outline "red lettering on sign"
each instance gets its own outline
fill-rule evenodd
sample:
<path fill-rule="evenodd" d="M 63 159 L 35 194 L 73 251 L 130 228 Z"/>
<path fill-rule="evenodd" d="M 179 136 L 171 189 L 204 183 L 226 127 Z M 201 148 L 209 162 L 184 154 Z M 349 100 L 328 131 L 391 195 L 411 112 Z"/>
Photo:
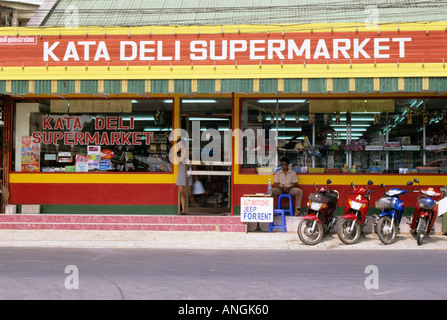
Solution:
<path fill-rule="evenodd" d="M 73 132 L 66 132 L 64 135 L 64 144 L 67 145 L 73 145 Z"/>
<path fill-rule="evenodd" d="M 89 132 L 85 132 L 85 144 L 88 145 L 90 144 L 97 145 L 99 144 L 99 132 L 95 132 L 93 135 L 93 137 Z"/>
<path fill-rule="evenodd" d="M 100 143 L 98 144 L 103 145 L 110 145 L 109 135 L 105 132 L 104 131 L 101 137 Z"/>
<path fill-rule="evenodd" d="M 41 143 L 41 136 L 42 136 L 41 132 L 33 132 L 32 137 L 35 143 Z"/>
<path fill-rule="evenodd" d="M 123 145 L 131 145 L 131 143 L 129 139 L 129 138 L 131 134 L 130 132 L 123 132 L 122 135 L 121 140 L 123 141 L 121 141 Z"/>
<path fill-rule="evenodd" d="M 79 118 L 80 117 L 76 117 L 74 123 L 73 130 L 79 129 L 80 130 L 82 129 L 81 122 Z"/>
<path fill-rule="evenodd" d="M 51 130 L 53 129 L 50 123 L 52 119 L 52 117 L 50 116 L 46 117 L 43 117 L 43 130 Z"/>
<path fill-rule="evenodd" d="M 61 132 L 53 132 L 53 144 L 58 144 L 58 141 L 63 139 L 64 137 L 63 133 Z"/>
<path fill-rule="evenodd" d="M 72 116 L 66 116 L 62 119 L 64 119 L 66 123 L 66 128 L 67 130 L 71 130 L 71 124 L 72 126 L 71 120 L 72 122 L 73 118 Z"/>
<path fill-rule="evenodd" d="M 118 120 L 118 126 L 119 130 L 129 130 L 129 126 L 125 126 L 123 123 L 123 117 L 119 117 Z"/>
<path fill-rule="evenodd" d="M 110 140 L 111 145 L 120 145 L 120 133 L 118 132 L 111 132 L 110 137 L 111 135 L 111 142 Z"/>
<path fill-rule="evenodd" d="M 133 132 L 132 135 L 132 145 L 140 145 L 142 144 L 141 139 L 141 133 L 139 132 Z"/>
<path fill-rule="evenodd" d="M 63 130 L 64 128 L 63 122 L 61 117 L 57 118 L 54 128 L 56 130 Z"/>
<path fill-rule="evenodd" d="M 75 132 L 74 135 L 74 145 L 83 145 L 84 143 L 83 144 L 84 137 L 84 133 L 82 132 Z"/>
<path fill-rule="evenodd" d="M 95 120 L 95 130 L 103 130 L 105 127 L 105 122 L 104 118 L 100 117 L 96 117 Z"/>
<path fill-rule="evenodd" d="M 106 130 L 116 130 L 117 128 L 117 122 L 116 117 L 107 117 L 106 120 Z"/>

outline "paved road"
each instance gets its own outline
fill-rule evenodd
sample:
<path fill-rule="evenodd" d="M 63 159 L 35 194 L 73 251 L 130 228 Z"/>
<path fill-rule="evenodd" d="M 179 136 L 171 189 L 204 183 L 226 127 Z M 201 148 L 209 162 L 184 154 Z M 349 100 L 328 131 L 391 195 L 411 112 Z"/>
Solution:
<path fill-rule="evenodd" d="M 313 299 L 447 299 L 447 250 L 353 250 L 347 251 L 333 250 L 302 251 L 278 250 L 210 250 L 147 249 L 99 249 L 51 248 L 0 248 L 0 299 L 139 299 L 199 299 L 228 299 L 233 300 L 246 299 L 291 300 Z"/>

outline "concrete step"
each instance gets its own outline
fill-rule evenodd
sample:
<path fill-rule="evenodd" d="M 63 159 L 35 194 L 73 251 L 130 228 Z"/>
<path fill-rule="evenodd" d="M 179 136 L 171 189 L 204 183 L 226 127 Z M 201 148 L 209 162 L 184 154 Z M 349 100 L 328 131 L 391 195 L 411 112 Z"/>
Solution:
<path fill-rule="evenodd" d="M 246 224 L 240 222 L 240 217 L 222 216 L 190 216 L 186 215 L 180 216 L 146 215 L 78 215 L 16 214 L 12 215 L 0 214 L 0 229 L 31 230 L 41 229 L 42 230 L 137 230 L 160 231 L 197 231 L 232 232 L 247 232 L 247 228 Z"/>

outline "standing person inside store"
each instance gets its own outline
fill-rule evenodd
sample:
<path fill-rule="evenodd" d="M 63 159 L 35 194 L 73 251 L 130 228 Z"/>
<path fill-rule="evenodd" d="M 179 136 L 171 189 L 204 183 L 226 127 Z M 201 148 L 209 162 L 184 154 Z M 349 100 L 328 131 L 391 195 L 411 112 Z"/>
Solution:
<path fill-rule="evenodd" d="M 295 216 L 301 215 L 301 205 L 302 201 L 303 193 L 302 189 L 298 188 L 298 180 L 295 171 L 289 169 L 290 160 L 284 157 L 280 160 L 281 170 L 275 173 L 273 182 L 275 187 L 272 190 L 272 194 L 275 198 L 281 194 L 289 194 L 293 197 L 295 197 Z"/>
<path fill-rule="evenodd" d="M 177 141 L 177 147 L 171 149 L 172 151 L 177 150 L 178 168 L 177 180 L 176 183 L 178 187 L 180 195 L 180 211 L 176 214 L 181 215 L 185 214 L 186 202 L 186 187 L 189 187 L 188 192 L 192 205 L 196 206 L 197 204 L 192 194 L 192 188 L 191 190 L 192 182 L 192 176 L 187 177 L 186 174 L 187 167 L 187 163 L 189 160 L 187 155 L 191 153 L 187 151 L 187 144 L 185 143 L 179 138 Z M 195 176 L 196 181 L 198 176 Z M 188 186 L 186 185 L 188 180 Z M 195 165 L 193 168 L 195 169 Z"/>

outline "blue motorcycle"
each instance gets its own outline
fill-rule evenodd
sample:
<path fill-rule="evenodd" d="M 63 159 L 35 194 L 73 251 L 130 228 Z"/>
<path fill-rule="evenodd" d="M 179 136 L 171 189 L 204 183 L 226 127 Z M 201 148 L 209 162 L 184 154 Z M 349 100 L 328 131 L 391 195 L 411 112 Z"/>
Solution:
<path fill-rule="evenodd" d="M 386 245 L 394 243 L 398 232 L 404 209 L 404 201 L 398 198 L 408 192 L 404 189 L 393 188 L 386 191 L 378 201 L 376 201 L 375 207 L 381 211 L 376 222 L 376 232 L 380 240 Z M 408 181 L 406 186 L 412 185 L 413 181 Z M 381 187 L 386 188 L 385 184 L 381 184 Z"/>

